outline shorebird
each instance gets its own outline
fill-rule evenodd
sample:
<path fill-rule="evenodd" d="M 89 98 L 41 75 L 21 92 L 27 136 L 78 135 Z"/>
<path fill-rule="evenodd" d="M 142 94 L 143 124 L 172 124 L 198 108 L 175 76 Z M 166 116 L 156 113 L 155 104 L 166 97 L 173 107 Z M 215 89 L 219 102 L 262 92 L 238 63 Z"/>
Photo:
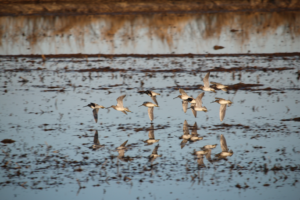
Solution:
<path fill-rule="evenodd" d="M 172 99 L 179 98 L 183 100 L 182 103 L 182 105 L 184 113 L 186 113 L 186 112 L 188 108 L 188 103 L 191 103 L 193 105 L 195 103 L 195 99 L 192 97 L 187 95 L 187 94 L 183 89 L 179 89 L 179 92 L 182 94 Z M 194 111 L 192 111 L 193 113 L 194 115 Z"/>
<path fill-rule="evenodd" d="M 152 98 L 152 99 L 155 103 L 156 104 L 158 105 L 158 103 L 156 99 L 156 96 L 161 94 L 157 93 L 156 93 L 153 91 L 145 90 L 147 91 L 139 91 L 138 93 L 142 94 L 146 94 Z"/>
<path fill-rule="evenodd" d="M 154 129 L 153 124 L 151 124 L 148 135 L 149 138 L 150 139 L 143 141 L 149 145 L 153 144 L 159 141 L 161 139 L 155 139 L 154 133 Z"/>
<path fill-rule="evenodd" d="M 100 108 L 102 109 L 106 108 L 104 106 L 93 103 L 91 103 L 86 106 L 83 107 L 89 107 L 93 109 L 92 113 L 93 111 L 93 114 L 94 117 L 96 124 L 98 120 L 98 112 Z"/>
<path fill-rule="evenodd" d="M 232 150 L 228 151 L 228 149 L 225 137 L 224 138 L 223 134 L 221 134 L 220 139 L 220 143 L 222 151 L 221 153 L 214 155 L 220 159 L 225 158 L 228 156 L 232 156 L 233 155 L 233 151 Z"/>
<path fill-rule="evenodd" d="M 226 99 L 216 97 L 215 99 L 217 99 L 211 103 L 216 102 L 222 105 L 226 104 L 230 106 L 233 102 L 229 100 L 224 100 Z"/>
<path fill-rule="evenodd" d="M 200 86 L 200 90 L 201 89 L 205 91 L 211 91 L 215 93 L 217 92 L 212 88 L 210 86 L 209 82 L 209 78 L 210 72 L 208 72 L 203 79 L 204 85 L 205 86 Z"/>
<path fill-rule="evenodd" d="M 176 97 L 172 99 L 179 98 L 186 101 L 191 101 L 194 99 L 192 97 L 188 96 L 186 92 L 182 89 L 179 89 L 179 92 L 182 94 L 177 96 L 178 97 Z"/>
<path fill-rule="evenodd" d="M 127 112 L 131 112 L 128 108 L 123 106 L 123 99 L 127 96 L 125 95 L 121 96 L 117 98 L 117 103 L 116 107 L 115 105 L 110 106 L 109 108 L 111 107 L 118 111 L 120 111 L 124 113 L 125 114 L 127 114 Z"/>
<path fill-rule="evenodd" d="M 197 128 L 197 124 L 196 121 L 191 132 L 191 136 L 190 140 L 194 142 L 195 141 L 202 140 L 203 138 L 204 137 L 199 137 L 197 132 L 198 126 Z"/>
<path fill-rule="evenodd" d="M 191 110 L 192 109 L 195 111 L 202 111 L 207 112 L 207 108 L 206 107 L 202 107 L 202 99 L 204 95 L 204 92 L 201 93 L 201 95 L 200 93 L 196 99 L 196 104 L 194 104 L 191 106 Z M 194 116 L 196 117 L 197 115 L 195 112 Z"/>
<path fill-rule="evenodd" d="M 223 91 L 227 92 L 227 90 L 228 86 L 215 82 L 211 82 L 211 84 L 215 86 L 215 88 L 220 89 Z"/>
<path fill-rule="evenodd" d="M 219 117 L 220 115 L 220 121 L 223 121 L 225 116 L 227 105 L 229 106 L 233 103 L 229 100 L 227 100 L 220 98 L 216 98 L 216 100 L 211 103 L 216 102 L 220 104 Z"/>
<path fill-rule="evenodd" d="M 143 104 L 138 107 L 143 106 L 148 107 L 148 114 L 151 121 L 151 124 L 154 118 L 153 111 L 155 106 L 156 107 L 160 107 L 158 105 L 150 102 L 144 102 Z"/>
<path fill-rule="evenodd" d="M 158 155 L 157 151 L 159 147 L 159 145 L 155 146 L 155 147 L 152 153 L 149 157 L 149 162 L 153 162 L 157 157 L 161 157 L 163 155 Z"/>
<path fill-rule="evenodd" d="M 93 140 L 94 143 L 92 147 L 92 149 L 96 150 L 96 149 L 104 147 L 104 145 L 100 145 L 100 143 L 98 137 L 98 132 L 96 129 L 94 136 L 94 142 Z"/>

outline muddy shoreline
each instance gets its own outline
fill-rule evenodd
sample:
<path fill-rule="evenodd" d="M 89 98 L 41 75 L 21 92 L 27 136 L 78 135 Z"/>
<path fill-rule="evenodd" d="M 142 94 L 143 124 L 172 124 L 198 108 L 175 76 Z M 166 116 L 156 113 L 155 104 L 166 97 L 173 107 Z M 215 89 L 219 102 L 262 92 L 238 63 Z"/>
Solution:
<path fill-rule="evenodd" d="M 10 57 L 19 58 L 25 57 L 26 58 L 44 58 L 42 59 L 51 58 L 76 58 L 103 57 L 107 58 L 120 57 L 136 57 L 140 58 L 147 57 L 151 58 L 152 57 L 235 57 L 246 56 L 267 57 L 283 57 L 300 56 L 300 52 L 294 52 L 292 53 L 285 53 L 257 54 L 50 54 L 46 55 L 42 54 L 38 54 L 18 55 L 0 55 L 0 58 L 6 58 Z"/>
<path fill-rule="evenodd" d="M 245 12 L 262 11 L 267 12 L 290 11 L 296 11 L 300 10 L 300 1 L 295 1 L 291 2 L 285 1 L 264 1 L 264 2 L 252 0 L 248 1 L 244 0 L 240 1 L 232 0 L 220 1 L 216 0 L 212 1 L 173 1 L 169 0 L 161 1 L 155 1 L 149 2 L 141 0 L 113 1 L 94 0 L 86 1 L 57 1 L 53 0 L 47 1 L 24 1 L 0 1 L 0 16 L 15 15 L 72 15 L 101 15 L 132 14 L 175 13 L 198 12 L 202 13 L 209 12 Z"/>

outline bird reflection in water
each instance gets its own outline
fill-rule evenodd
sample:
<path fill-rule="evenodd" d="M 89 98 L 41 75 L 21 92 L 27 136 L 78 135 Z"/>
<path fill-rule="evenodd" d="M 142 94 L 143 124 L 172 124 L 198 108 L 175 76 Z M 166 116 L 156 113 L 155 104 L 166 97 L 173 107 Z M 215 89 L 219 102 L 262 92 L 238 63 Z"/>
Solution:
<path fill-rule="evenodd" d="M 184 148 L 184 147 L 188 141 L 191 137 L 191 135 L 190 135 L 187 121 L 185 119 L 183 126 L 183 135 L 179 138 L 182 139 L 182 142 L 180 143 L 181 147 L 181 149 Z"/>
<path fill-rule="evenodd" d="M 151 155 L 149 157 L 149 162 L 151 162 L 152 163 L 157 157 L 161 157 L 163 155 L 158 155 L 157 151 L 159 147 L 159 145 L 155 146 L 154 150 L 153 150 Z"/>
<path fill-rule="evenodd" d="M 149 139 L 144 141 L 146 144 L 147 145 L 151 145 L 159 141 L 161 139 L 155 139 L 154 132 L 154 128 L 152 123 L 151 126 L 150 126 L 148 135 Z"/>
<path fill-rule="evenodd" d="M 94 143 L 92 147 L 93 150 L 96 150 L 105 146 L 106 145 L 101 145 L 99 141 L 98 135 L 98 131 L 96 130 L 95 129 L 94 139 L 93 143 L 94 141 Z"/>
<path fill-rule="evenodd" d="M 228 149 L 227 145 L 226 140 L 223 134 L 221 134 L 220 139 L 220 143 L 222 151 L 221 153 L 215 155 L 215 157 L 217 157 L 219 159 L 224 159 L 229 156 L 232 156 L 233 155 L 233 151 L 232 150 L 228 150 Z"/>
<path fill-rule="evenodd" d="M 191 134 L 190 141 L 195 142 L 196 141 L 204 139 L 202 138 L 204 137 L 199 137 L 198 132 L 197 134 L 198 127 L 196 121 L 191 132 Z"/>
<path fill-rule="evenodd" d="M 118 157 L 117 155 L 118 160 L 119 160 L 126 162 L 131 161 L 134 159 L 130 157 L 129 156 L 125 157 L 125 151 L 128 149 L 126 145 L 128 141 L 127 139 L 125 142 L 120 145 L 120 146 L 116 148 L 117 153 L 118 151 Z"/>
<path fill-rule="evenodd" d="M 189 126 L 186 120 L 185 119 L 183 126 L 183 135 L 179 138 L 183 140 L 181 142 L 180 146 L 181 144 L 181 149 L 184 148 L 184 147 L 188 141 L 193 142 L 195 142 L 203 139 L 203 137 L 199 137 L 198 132 L 197 134 L 198 127 L 196 121 L 192 129 L 191 134 L 190 133 Z"/>

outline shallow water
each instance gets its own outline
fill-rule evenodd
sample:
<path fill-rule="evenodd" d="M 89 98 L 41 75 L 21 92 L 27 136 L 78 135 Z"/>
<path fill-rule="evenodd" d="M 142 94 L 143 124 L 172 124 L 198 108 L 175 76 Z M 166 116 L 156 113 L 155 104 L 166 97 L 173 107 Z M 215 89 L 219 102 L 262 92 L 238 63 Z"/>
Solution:
<path fill-rule="evenodd" d="M 291 119 L 299 118 L 299 69 L 300 65 L 298 56 L 282 57 L 245 56 L 231 57 L 159 57 L 71 58 L 47 58 L 45 63 L 41 58 L 11 57 L 1 57 L 0 81 L 1 85 L 0 141 L 10 138 L 16 142 L 9 144 L 1 143 L 1 173 L 0 193 L 6 199 L 42 198 L 51 199 L 58 196 L 67 199 L 98 196 L 103 199 L 122 198 L 125 194 L 127 198 L 150 199 L 219 198 L 230 199 L 253 199 L 253 196 L 263 199 L 295 198 L 298 193 L 298 180 L 300 167 L 299 130 L 299 122 Z M 190 95 L 196 96 L 202 92 L 198 87 L 203 84 L 202 79 L 210 70 L 210 81 L 220 82 L 230 87 L 228 93 L 218 90 L 216 94 L 205 92 L 202 104 L 207 107 L 208 113 L 199 112 L 196 119 L 191 111 L 183 112 L 181 100 L 173 98 L 179 95 L 178 89 L 182 88 Z M 162 94 L 156 98 L 160 106 L 154 109 L 154 135 L 160 142 L 147 146 L 143 141 L 148 139 L 148 131 L 150 123 L 146 107 L 137 107 L 145 101 L 152 101 L 148 96 L 137 94 L 142 90 L 153 90 Z M 99 110 L 98 124 L 94 121 L 91 108 L 84 107 L 92 101 L 106 107 L 116 104 L 116 98 L 126 93 L 124 103 L 132 112 L 127 115 L 112 109 Z M 199 128 L 198 133 L 205 139 L 192 143 L 188 142 L 182 149 L 180 145 L 184 120 L 192 127 L 196 121 Z M 207 144 L 219 144 L 212 152 L 213 163 L 203 158 L 205 166 L 199 166 L 197 160 L 192 153 Z M 221 152 L 219 137 L 222 133 L 225 137 L 229 148 L 235 153 L 226 159 L 217 160 L 215 155 Z M 219 97 L 232 100 L 233 104 L 227 108 L 225 119 L 221 122 L 219 118 L 219 104 L 210 102 Z M 115 148 L 128 139 L 128 146 L 124 159 L 119 159 Z M 99 134 L 99 140 L 105 147 L 95 150 L 91 150 L 95 129 Z M 150 163 L 148 157 L 159 143 L 158 154 L 163 155 Z M 22 83 L 20 76 L 29 81 Z M 78 186 L 77 178 L 82 188 Z"/>

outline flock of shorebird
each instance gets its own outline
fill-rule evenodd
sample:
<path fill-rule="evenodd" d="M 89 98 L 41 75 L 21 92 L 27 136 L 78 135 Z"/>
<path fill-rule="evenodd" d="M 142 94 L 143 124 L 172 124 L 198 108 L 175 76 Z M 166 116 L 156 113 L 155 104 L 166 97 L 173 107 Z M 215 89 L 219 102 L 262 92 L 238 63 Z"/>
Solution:
<path fill-rule="evenodd" d="M 198 95 L 196 99 L 188 95 L 183 89 L 179 89 L 180 95 L 174 98 L 180 98 L 182 101 L 183 111 L 186 112 L 188 108 L 188 103 L 191 104 L 190 108 L 194 116 L 197 117 L 197 112 L 202 111 L 207 112 L 207 108 L 204 106 L 202 106 L 202 99 L 204 95 L 204 92 Z M 148 112 L 149 118 L 152 122 L 154 118 L 153 111 L 155 107 L 159 107 L 156 98 L 156 96 L 161 94 L 152 91 L 146 90 L 148 91 L 139 91 L 138 93 L 142 94 L 146 94 L 151 97 L 154 103 L 150 102 L 144 102 L 141 106 L 148 107 Z M 209 79 L 210 72 L 209 71 L 203 79 L 204 85 L 199 88 L 206 91 L 216 92 L 214 88 L 220 89 L 227 92 L 227 86 L 212 81 L 213 87 L 210 86 Z M 223 121 L 226 111 L 226 107 L 231 105 L 232 101 L 221 98 L 216 98 L 215 102 L 221 104 L 219 113 L 220 117 L 220 121 Z M 123 100 L 127 95 L 123 95 L 117 98 L 117 105 L 113 105 L 105 109 L 112 108 L 125 114 L 128 112 L 132 112 L 128 108 L 123 106 Z M 96 124 L 98 120 L 98 113 L 99 109 L 104 109 L 105 107 L 101 105 L 95 103 L 91 103 L 84 107 L 89 107 L 93 109 L 93 114 Z"/>
<path fill-rule="evenodd" d="M 204 106 L 202 106 L 202 99 L 204 95 L 204 92 L 198 95 L 196 99 L 188 95 L 183 89 L 179 89 L 180 95 L 174 98 L 180 98 L 182 101 L 183 111 L 185 112 L 189 109 L 191 109 L 194 116 L 197 117 L 197 112 L 202 111 L 207 112 L 207 108 Z M 152 122 L 154 118 L 153 113 L 154 107 L 159 107 L 156 98 L 156 96 L 161 94 L 152 91 L 146 90 L 148 91 L 139 91 L 138 93 L 142 94 L 146 94 L 151 97 L 154 103 L 150 102 L 144 102 L 141 106 L 148 107 L 148 114 L 151 121 L 151 126 L 149 130 L 149 140 L 143 141 L 148 144 L 152 144 L 160 141 L 154 138 L 154 130 Z M 188 141 L 193 142 L 204 139 L 203 137 L 199 137 L 197 132 L 198 128 L 196 122 L 193 127 L 190 136 L 188 125 L 185 120 L 183 127 L 183 135 L 179 138 L 182 139 L 181 146 L 182 149 Z M 210 72 L 209 71 L 203 79 L 204 85 L 199 87 L 204 91 L 212 92 L 216 93 L 215 89 L 219 89 L 227 92 L 227 86 L 214 82 L 210 82 L 214 85 L 210 86 L 209 79 Z M 203 156 L 206 155 L 207 160 L 211 162 L 215 160 L 211 160 L 211 150 L 217 146 L 217 144 L 212 145 L 206 145 L 199 151 L 194 150 L 193 154 L 197 156 L 199 165 L 203 165 Z M 228 150 L 226 141 L 224 136 L 222 134 L 220 137 L 220 141 L 222 152 L 218 154 L 216 154 L 217 160 L 224 158 L 233 154 L 232 150 Z M 219 98 L 214 98 L 217 99 L 211 103 L 216 102 L 220 104 L 220 109 L 219 113 L 221 122 L 225 118 L 226 107 L 231 105 L 232 101 Z M 128 112 L 132 112 L 128 108 L 123 106 L 123 100 L 127 95 L 123 95 L 117 98 L 117 105 L 113 105 L 105 109 L 112 108 L 125 114 Z M 93 109 L 93 114 L 96 124 L 98 120 L 98 113 L 99 109 L 104 109 L 105 107 L 101 105 L 95 103 L 91 103 L 86 106 Z M 126 149 L 127 140 L 123 144 L 119 146 L 116 150 L 119 154 L 118 158 L 124 160 L 124 153 Z M 96 131 L 94 138 L 94 142 L 93 149 L 97 149 L 103 147 L 103 145 L 100 145 L 98 138 L 98 132 Z M 154 149 L 152 153 L 149 157 L 151 162 L 162 155 L 158 155 L 157 152 L 159 146 L 157 145 Z M 188 109 L 188 103 L 192 104 Z"/>

